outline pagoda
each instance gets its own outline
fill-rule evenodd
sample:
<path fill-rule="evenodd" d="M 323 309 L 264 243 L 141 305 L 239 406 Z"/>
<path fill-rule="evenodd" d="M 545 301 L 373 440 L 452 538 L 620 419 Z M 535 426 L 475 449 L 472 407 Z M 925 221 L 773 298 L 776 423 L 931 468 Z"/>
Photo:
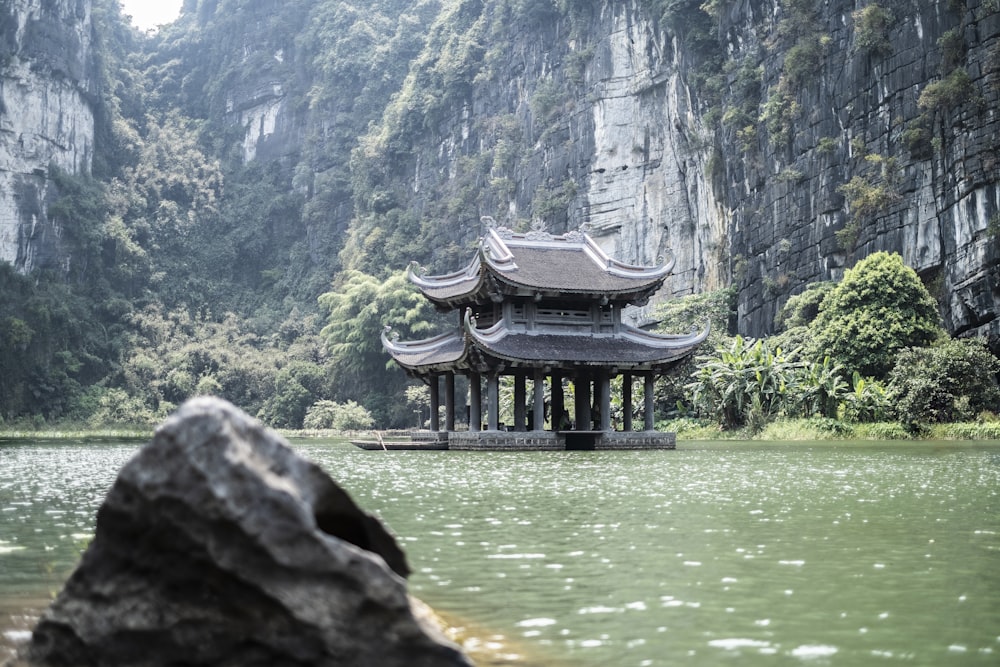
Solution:
<path fill-rule="evenodd" d="M 432 276 L 419 275 L 412 263 L 407 277 L 438 310 L 458 313 L 454 330 L 425 340 L 402 342 L 387 328 L 382 335 L 383 347 L 410 376 L 423 380 L 430 388 L 430 439 L 447 443 L 448 449 L 615 449 L 674 448 L 674 434 L 654 430 L 654 380 L 691 355 L 708 334 L 708 330 L 678 335 L 654 334 L 622 321 L 625 307 L 645 305 L 670 274 L 674 261 L 655 267 L 636 267 L 612 259 L 586 233 L 576 231 L 556 236 L 543 232 L 516 233 L 503 227 L 489 229 L 468 266 L 454 273 Z M 455 379 L 458 374 L 469 378 L 468 430 L 456 430 Z M 512 376 L 514 385 L 513 425 L 499 423 L 500 376 Z M 611 379 L 621 375 L 623 420 L 617 429 L 611 419 Z M 633 426 L 633 383 L 640 376 L 643 380 L 643 430 Z M 439 421 L 442 376 L 444 380 L 445 423 L 443 431 Z M 568 405 L 564 382 L 573 383 L 572 405 Z M 530 404 L 526 382 L 532 381 Z M 485 379 L 485 425 L 483 385 Z M 544 388 L 549 383 L 548 401 Z"/>

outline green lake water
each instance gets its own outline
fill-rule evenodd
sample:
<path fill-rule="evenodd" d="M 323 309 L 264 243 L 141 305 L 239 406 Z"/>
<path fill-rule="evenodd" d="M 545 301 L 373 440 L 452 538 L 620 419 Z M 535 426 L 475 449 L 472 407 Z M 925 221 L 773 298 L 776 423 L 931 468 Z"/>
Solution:
<path fill-rule="evenodd" d="M 493 649 L 495 665 L 601 667 L 753 665 L 1000 665 L 1000 443 L 679 443 L 677 451 L 631 452 L 367 452 L 343 442 L 294 442 L 298 451 L 321 464 L 362 506 L 382 517 L 402 541 L 413 569 L 410 590 L 450 618 L 468 626 L 472 642 Z M 94 514 L 119 469 L 139 443 L 0 443 L 0 663 L 4 647 L 23 640 L 45 601 L 57 592 L 93 530 Z"/>

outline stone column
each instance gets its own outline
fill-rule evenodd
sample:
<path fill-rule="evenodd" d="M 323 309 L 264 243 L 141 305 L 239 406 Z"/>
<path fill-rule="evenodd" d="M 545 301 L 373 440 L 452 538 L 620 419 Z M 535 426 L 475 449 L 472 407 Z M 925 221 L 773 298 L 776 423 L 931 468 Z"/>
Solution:
<path fill-rule="evenodd" d="M 562 382 L 562 374 L 557 372 L 553 372 L 550 377 L 551 387 L 551 414 L 553 431 L 561 430 L 560 421 L 565 408 L 564 396 Z"/>
<path fill-rule="evenodd" d="M 602 370 L 599 374 L 597 384 L 598 390 L 599 422 L 599 430 L 606 432 L 611 431 L 611 417 L 610 412 L 611 408 L 610 393 L 610 375 L 606 370 Z"/>
<path fill-rule="evenodd" d="M 446 418 L 445 430 L 449 432 L 454 432 L 456 419 L 455 414 L 455 375 L 452 371 L 445 374 L 445 396 Z"/>
<path fill-rule="evenodd" d="M 514 431 L 526 431 L 526 376 L 521 373 L 517 373 L 514 378 L 515 379 L 514 392 Z"/>
<path fill-rule="evenodd" d="M 651 431 L 655 429 L 654 408 L 654 383 L 655 377 L 653 373 L 649 373 L 644 378 L 644 430 Z"/>
<path fill-rule="evenodd" d="M 438 375 L 431 375 L 429 380 L 430 398 L 430 430 L 433 432 L 439 432 L 439 409 L 440 405 L 439 386 Z"/>
<path fill-rule="evenodd" d="M 470 431 L 480 432 L 482 427 L 481 392 L 481 377 L 479 373 L 473 372 L 469 375 L 470 389 L 470 422 L 469 427 Z"/>
<path fill-rule="evenodd" d="M 487 428 L 491 431 L 497 431 L 499 427 L 499 374 L 490 374 L 487 378 Z"/>
<path fill-rule="evenodd" d="M 536 369 L 534 373 L 533 384 L 534 399 L 533 412 L 533 430 L 543 431 L 545 419 L 544 386 L 544 372 L 540 369 Z"/>
<path fill-rule="evenodd" d="M 632 417 L 632 412 L 633 408 L 632 401 L 633 378 L 631 373 L 624 373 L 622 376 L 622 390 L 623 412 L 623 431 L 630 432 L 633 430 Z"/>
<path fill-rule="evenodd" d="M 575 395 L 575 412 L 576 430 L 591 430 L 591 381 L 589 377 L 579 375 L 574 379 Z"/>

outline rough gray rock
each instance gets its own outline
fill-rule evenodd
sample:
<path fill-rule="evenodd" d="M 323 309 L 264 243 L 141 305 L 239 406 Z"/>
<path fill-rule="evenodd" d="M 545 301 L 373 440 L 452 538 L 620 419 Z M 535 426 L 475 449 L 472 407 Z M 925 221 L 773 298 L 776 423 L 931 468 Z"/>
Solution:
<path fill-rule="evenodd" d="M 63 590 L 35 627 L 28 657 L 31 662 L 54 665 L 238 665 L 467 666 L 472 664 L 431 625 L 408 596 L 404 578 L 409 572 L 403 552 L 379 521 L 365 512 L 317 466 L 299 457 L 277 436 L 223 400 L 204 398 L 188 402 L 159 428 L 153 439 L 123 468 L 98 513 L 95 537 Z"/>

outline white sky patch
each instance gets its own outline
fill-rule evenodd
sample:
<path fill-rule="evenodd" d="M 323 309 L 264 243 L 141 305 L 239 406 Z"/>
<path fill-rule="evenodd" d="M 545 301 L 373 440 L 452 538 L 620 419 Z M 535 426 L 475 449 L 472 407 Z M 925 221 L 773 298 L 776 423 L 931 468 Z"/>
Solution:
<path fill-rule="evenodd" d="M 143 31 L 154 29 L 159 25 L 172 22 L 178 18 L 183 0 L 120 0 L 124 14 L 132 16 L 132 24 Z"/>

